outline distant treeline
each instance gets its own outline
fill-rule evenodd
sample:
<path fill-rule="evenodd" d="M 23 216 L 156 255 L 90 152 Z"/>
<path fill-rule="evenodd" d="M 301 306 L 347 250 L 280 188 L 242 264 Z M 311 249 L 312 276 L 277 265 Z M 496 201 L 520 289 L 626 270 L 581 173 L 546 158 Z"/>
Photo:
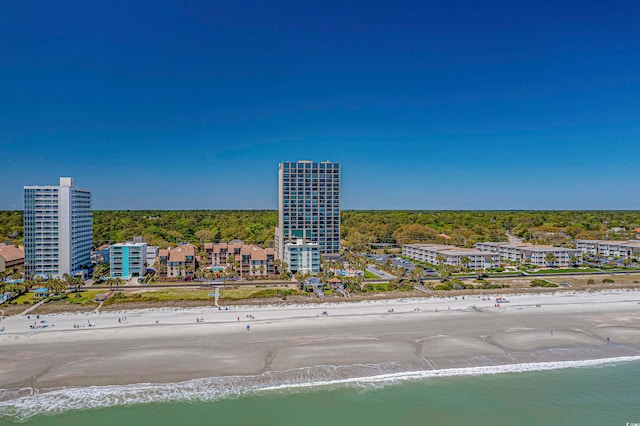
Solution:
<path fill-rule="evenodd" d="M 566 245 L 573 239 L 635 239 L 634 229 L 640 227 L 640 211 L 343 211 L 341 215 L 342 222 L 341 235 L 349 245 L 361 247 L 373 242 L 404 243 L 415 241 L 444 243 L 470 246 L 480 241 L 506 241 L 510 235 L 535 243 Z M 246 242 L 266 246 L 273 245 L 274 231 L 277 221 L 277 211 L 268 210 L 180 211 L 94 211 L 94 243 L 96 247 L 108 243 L 125 241 L 139 235 L 151 244 L 163 247 L 183 241 L 195 243 L 227 241 L 237 238 Z M 23 236 L 22 211 L 0 211 L 0 240 L 21 244 Z"/>

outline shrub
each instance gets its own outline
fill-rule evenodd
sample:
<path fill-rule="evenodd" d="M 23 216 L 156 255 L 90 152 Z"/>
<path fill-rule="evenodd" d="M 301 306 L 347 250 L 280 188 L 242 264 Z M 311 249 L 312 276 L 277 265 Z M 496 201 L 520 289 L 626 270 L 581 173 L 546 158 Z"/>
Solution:
<path fill-rule="evenodd" d="M 281 298 L 293 295 L 298 294 L 297 290 L 293 289 L 264 289 L 266 290 L 261 290 L 251 294 L 251 298 L 260 298 L 277 297 Z"/>
<path fill-rule="evenodd" d="M 530 284 L 531 287 L 558 287 L 558 285 L 542 279 L 534 279 Z"/>
<path fill-rule="evenodd" d="M 595 284 L 595 280 L 590 278 L 590 279 L 587 280 L 587 284 L 591 285 Z"/>
<path fill-rule="evenodd" d="M 438 285 L 434 287 L 434 290 L 441 290 L 448 291 L 452 289 L 452 287 L 450 283 L 448 283 L 444 284 Z"/>
<path fill-rule="evenodd" d="M 511 286 L 507 284 L 493 284 L 488 282 L 479 287 L 482 289 L 495 289 L 508 288 Z"/>
<path fill-rule="evenodd" d="M 606 278 L 601 281 L 604 283 L 609 283 L 607 284 L 614 283 L 616 282 L 614 280 L 609 278 Z"/>

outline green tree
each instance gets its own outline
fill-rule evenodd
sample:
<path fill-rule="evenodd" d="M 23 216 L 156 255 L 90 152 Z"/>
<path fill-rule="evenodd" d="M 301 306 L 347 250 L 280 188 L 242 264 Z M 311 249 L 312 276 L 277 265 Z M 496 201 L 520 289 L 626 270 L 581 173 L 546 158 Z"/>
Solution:
<path fill-rule="evenodd" d="M 557 258 L 553 252 L 548 252 L 544 257 L 545 262 L 550 266 L 554 266 L 557 261 Z"/>
<path fill-rule="evenodd" d="M 471 259 L 467 256 L 462 256 L 461 258 L 461 262 L 464 268 L 467 269 L 469 268 L 469 264 L 471 263 Z"/>

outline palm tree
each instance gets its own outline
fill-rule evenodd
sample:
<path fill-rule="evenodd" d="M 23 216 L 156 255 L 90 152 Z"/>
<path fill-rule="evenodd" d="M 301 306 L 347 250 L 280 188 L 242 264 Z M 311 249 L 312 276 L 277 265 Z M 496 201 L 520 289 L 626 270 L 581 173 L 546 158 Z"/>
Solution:
<path fill-rule="evenodd" d="M 415 281 L 416 284 L 420 284 L 421 280 L 424 275 L 424 271 L 422 267 L 418 266 L 417 266 L 411 271 L 410 275 L 410 279 L 411 281 Z"/>
<path fill-rule="evenodd" d="M 439 272 L 441 278 L 443 282 L 446 281 L 450 280 L 452 277 L 453 272 L 453 268 L 451 265 L 445 264 L 446 265 L 442 265 L 442 267 Z"/>
<path fill-rule="evenodd" d="M 59 279 L 51 279 L 47 284 L 47 288 L 49 289 L 49 293 L 54 295 L 57 294 L 63 293 L 65 291 L 66 287 Z"/>
<path fill-rule="evenodd" d="M 544 257 L 545 262 L 550 266 L 554 266 L 554 265 L 557 260 L 557 258 L 553 252 L 548 252 Z"/>
<path fill-rule="evenodd" d="M 445 261 L 446 259 L 444 255 L 440 254 L 438 254 L 435 259 L 437 263 L 438 266 L 442 265 Z"/>
<path fill-rule="evenodd" d="M 264 274 L 265 266 L 261 264 L 260 266 L 259 264 L 258 270 L 261 276 L 265 275 Z"/>
<path fill-rule="evenodd" d="M 629 266 L 632 262 L 633 261 L 629 258 L 625 258 L 623 261 L 623 264 L 627 269 Z"/>
<path fill-rule="evenodd" d="M 469 267 L 470 262 L 471 264 L 471 259 L 467 256 L 462 256 L 461 258 L 461 262 L 465 269 L 468 269 Z"/>
<path fill-rule="evenodd" d="M 579 257 L 574 255 L 569 260 L 570 264 L 575 267 L 580 261 Z"/>

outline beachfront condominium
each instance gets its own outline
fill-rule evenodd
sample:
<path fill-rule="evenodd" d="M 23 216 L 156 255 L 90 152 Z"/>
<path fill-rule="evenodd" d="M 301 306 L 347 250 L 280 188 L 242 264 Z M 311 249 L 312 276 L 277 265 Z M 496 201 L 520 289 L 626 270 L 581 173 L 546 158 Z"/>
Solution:
<path fill-rule="evenodd" d="M 320 255 L 338 255 L 340 250 L 340 165 L 329 161 L 315 162 L 305 160 L 294 162 L 283 162 L 279 164 L 278 193 L 279 220 L 276 228 L 274 245 L 277 258 L 283 260 L 286 244 L 295 244 L 300 238 L 306 243 L 318 243 Z"/>
<path fill-rule="evenodd" d="M 24 229 L 25 271 L 26 275 L 45 277 L 49 276 L 61 278 L 66 274 L 73 275 L 84 274 L 91 263 L 92 237 L 92 196 L 91 191 L 73 187 L 73 178 L 61 177 L 59 186 L 24 186 Z"/>
<path fill-rule="evenodd" d="M 435 265 L 447 264 L 453 266 L 463 266 L 469 269 L 484 269 L 498 267 L 500 266 L 500 255 L 486 252 L 474 249 L 457 247 L 458 246 L 435 244 L 406 244 L 402 246 L 402 255 L 406 257 Z"/>
<path fill-rule="evenodd" d="M 115 244 L 110 247 L 110 277 L 113 278 L 129 279 L 133 277 L 144 277 L 147 271 L 147 244 L 143 242 L 127 242 L 125 243 Z"/>
<path fill-rule="evenodd" d="M 295 243 L 289 243 L 285 245 L 284 257 L 284 261 L 288 266 L 289 271 L 293 273 L 316 274 L 320 272 L 320 260 L 319 247 L 317 243 L 304 243 L 302 239 L 298 239 Z"/>

